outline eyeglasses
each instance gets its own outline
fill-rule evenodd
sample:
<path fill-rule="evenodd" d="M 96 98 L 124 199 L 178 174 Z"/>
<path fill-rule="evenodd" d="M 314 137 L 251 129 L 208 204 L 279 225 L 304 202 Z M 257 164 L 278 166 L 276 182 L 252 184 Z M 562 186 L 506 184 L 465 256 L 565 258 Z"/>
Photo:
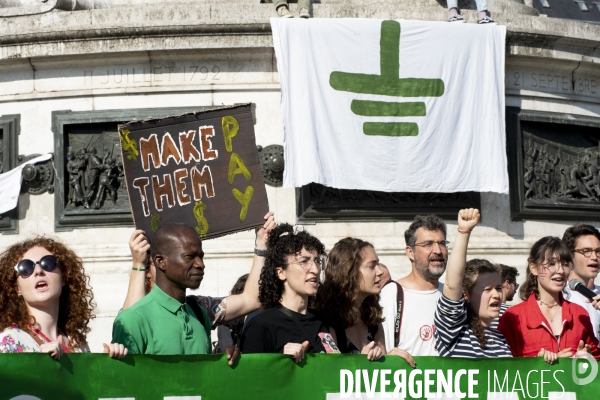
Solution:
<path fill-rule="evenodd" d="M 593 249 L 589 248 L 584 248 L 582 249 L 575 249 L 572 251 L 582 254 L 585 258 L 589 258 L 592 254 L 593 253 L 595 253 L 596 257 L 599 258 L 600 258 L 600 248 Z"/>
<path fill-rule="evenodd" d="M 564 262 L 548 261 L 550 262 L 543 264 L 545 263 L 539 264 L 542 265 L 545 272 L 549 272 L 552 274 L 556 273 L 558 270 L 559 266 L 563 268 L 563 270 L 569 270 L 573 268 L 573 263 L 571 262 Z"/>
<path fill-rule="evenodd" d="M 24 278 L 26 278 L 32 275 L 34 271 L 37 264 L 39 264 L 42 269 L 47 272 L 51 272 L 55 270 L 58 266 L 59 262 L 59 258 L 55 256 L 51 255 L 47 255 L 42 257 L 39 261 L 35 262 L 28 259 L 24 259 L 18 262 L 18 263 L 14 268 L 18 275 Z"/>
<path fill-rule="evenodd" d="M 518 284 L 515 280 L 514 282 L 511 282 L 511 284 L 515 285 L 515 289 L 516 291 L 519 287 L 520 286 L 519 283 Z"/>
<path fill-rule="evenodd" d="M 320 271 L 324 271 L 326 267 L 327 261 L 327 257 L 323 255 L 319 255 L 312 259 L 308 257 L 299 257 L 293 262 L 288 263 L 291 264 L 296 264 L 300 266 L 304 271 L 308 271 L 314 263 Z"/>
<path fill-rule="evenodd" d="M 434 244 L 438 244 L 440 248 L 445 249 L 447 248 L 447 246 L 450 242 L 446 240 L 438 241 L 433 241 L 429 240 L 431 241 L 425 241 L 420 243 L 416 243 L 415 246 L 419 246 L 424 248 L 429 251 L 430 251 L 434 248 L 433 247 Z"/>

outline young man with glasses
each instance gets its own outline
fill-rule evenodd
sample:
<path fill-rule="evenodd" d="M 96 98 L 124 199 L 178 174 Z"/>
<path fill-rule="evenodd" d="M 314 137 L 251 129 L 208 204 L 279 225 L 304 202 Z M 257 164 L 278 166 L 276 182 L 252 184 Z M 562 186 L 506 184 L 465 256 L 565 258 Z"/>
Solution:
<path fill-rule="evenodd" d="M 498 318 L 494 319 L 490 325 L 490 328 L 497 329 L 498 324 L 499 320 L 507 309 L 511 306 L 505 303 L 512 301 L 516 292 L 519 287 L 516 278 L 519 274 L 517 269 L 513 267 L 502 264 L 496 264 L 501 268 L 502 290 L 502 303 L 499 314 Z"/>
<path fill-rule="evenodd" d="M 385 319 L 383 323 L 387 351 L 404 351 L 414 356 L 438 355 L 434 341 L 434 317 L 437 303 L 443 289 L 443 284 L 438 281 L 445 271 L 448 254 L 448 241 L 446 241 L 446 225 L 442 219 L 434 215 L 422 216 L 418 215 L 405 233 L 406 253 L 411 262 L 411 270 L 410 274 L 396 281 L 392 281 L 383 288 L 380 301 Z"/>
<path fill-rule="evenodd" d="M 582 224 L 574 226 L 568 228 L 565 232 L 562 239 L 573 254 L 574 267 L 569 276 L 569 281 L 577 279 L 585 286 L 596 294 L 595 300 L 591 302 L 584 296 L 578 292 L 571 290 L 567 284 L 564 291 L 569 294 L 568 300 L 581 306 L 588 311 L 594 331 L 594 335 L 600 340 L 600 286 L 595 285 L 594 281 L 599 271 L 600 249 L 600 231 L 591 225 Z"/>

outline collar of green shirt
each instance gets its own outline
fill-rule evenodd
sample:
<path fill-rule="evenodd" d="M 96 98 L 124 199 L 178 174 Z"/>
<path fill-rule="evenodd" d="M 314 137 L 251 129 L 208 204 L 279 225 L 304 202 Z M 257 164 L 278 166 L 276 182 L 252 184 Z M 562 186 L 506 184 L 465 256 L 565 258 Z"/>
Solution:
<path fill-rule="evenodd" d="M 167 310 L 173 314 L 175 314 L 181 307 L 185 308 L 185 303 L 181 303 L 172 297 L 168 295 L 163 291 L 156 285 L 155 285 L 149 295 L 160 305 Z"/>

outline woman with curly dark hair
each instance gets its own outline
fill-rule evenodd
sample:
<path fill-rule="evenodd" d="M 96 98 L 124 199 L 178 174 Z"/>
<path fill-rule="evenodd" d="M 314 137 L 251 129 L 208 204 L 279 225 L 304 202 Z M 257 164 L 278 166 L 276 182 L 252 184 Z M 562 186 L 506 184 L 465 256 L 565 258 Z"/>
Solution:
<path fill-rule="evenodd" d="M 383 271 L 380 267 L 380 263 L 373 246 L 369 243 L 360 239 L 347 237 L 336 243 L 328 255 L 328 263 L 323 284 L 319 290 L 317 298 L 317 307 L 332 329 L 332 334 L 341 352 L 348 354 L 366 354 L 369 360 L 376 360 L 386 354 L 384 333 L 382 325 L 382 308 L 379 303 L 379 294 L 383 286 L 382 281 Z M 415 361 L 407 354 L 399 354 L 413 366 Z"/>
<path fill-rule="evenodd" d="M 282 224 L 273 229 L 269 236 L 269 240 L 265 263 L 260 276 L 259 287 L 259 300 L 264 310 L 248 322 L 244 330 L 241 343 L 241 352 L 246 353 L 281 353 L 291 355 L 296 362 L 300 362 L 306 353 L 339 352 L 327 328 L 320 317 L 309 308 L 309 300 L 317 294 L 320 275 L 326 264 L 324 246 L 318 239 L 303 231 L 295 232 L 290 224 Z"/>
<path fill-rule="evenodd" d="M 563 293 L 569 274 L 573 267 L 572 253 L 564 242 L 557 237 L 547 236 L 537 241 L 531 248 L 525 282 L 521 287 L 519 294 L 523 302 L 508 309 L 500 319 L 498 329 L 505 337 L 510 346 L 513 356 L 525 357 L 538 356 L 544 357 L 545 361 L 551 364 L 558 358 L 568 358 L 579 352 L 592 354 L 596 359 L 600 359 L 600 351 L 598 347 L 598 340 L 594 335 L 588 312 L 582 307 L 563 298 Z"/>
<path fill-rule="evenodd" d="M 0 311 L 0 353 L 43 352 L 58 360 L 63 352 L 90 352 L 85 336 L 90 330 L 88 324 L 93 315 L 93 296 L 89 283 L 89 278 L 84 273 L 82 261 L 74 252 L 58 241 L 45 237 L 38 237 L 11 245 L 0 256 Z M 112 357 L 121 358 L 127 354 L 127 349 L 118 344 L 104 344 L 105 351 Z"/>
<path fill-rule="evenodd" d="M 511 357 L 510 349 L 505 339 L 497 330 L 490 328 L 492 321 L 498 317 L 502 300 L 502 285 L 500 268 L 483 259 L 466 260 L 467 251 L 470 234 L 480 221 L 480 212 L 476 209 L 462 209 L 458 215 L 458 235 L 449 258 L 446 273 L 446 278 L 442 294 L 438 301 L 436 312 L 434 318 L 436 328 L 434 335 L 436 346 L 440 356 L 476 358 Z"/>

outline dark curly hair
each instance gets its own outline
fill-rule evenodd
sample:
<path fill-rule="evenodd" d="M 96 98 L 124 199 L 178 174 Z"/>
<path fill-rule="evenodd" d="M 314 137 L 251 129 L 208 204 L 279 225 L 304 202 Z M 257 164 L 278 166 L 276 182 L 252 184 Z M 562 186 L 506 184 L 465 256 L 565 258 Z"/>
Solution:
<path fill-rule="evenodd" d="M 360 267 L 363 262 L 362 252 L 366 247 L 374 247 L 369 243 L 360 239 L 347 237 L 337 242 L 329 253 L 324 282 L 320 288 L 317 297 L 317 307 L 323 314 L 326 321 L 331 321 L 345 329 L 355 325 L 362 321 L 368 326 L 373 326 L 383 321 L 382 314 L 382 308 L 379 304 L 380 295 L 370 295 L 363 302 L 359 304 L 361 275 Z"/>
<path fill-rule="evenodd" d="M 565 230 L 563 235 L 562 240 L 567 246 L 571 252 L 576 248 L 577 242 L 580 236 L 585 236 L 589 235 L 594 236 L 600 241 L 600 231 L 591 225 L 583 224 L 572 226 Z"/>
<path fill-rule="evenodd" d="M 284 285 L 277 275 L 277 268 L 282 268 L 284 271 L 287 267 L 287 256 L 298 254 L 303 248 L 310 252 L 314 251 L 320 255 L 325 255 L 325 249 L 323 244 L 315 237 L 304 231 L 294 232 L 294 228 L 290 225 L 285 223 L 274 228 L 269 234 L 267 253 L 264 266 L 261 272 L 259 283 L 259 300 L 263 308 L 273 308 L 280 304 L 284 289 Z"/>
<path fill-rule="evenodd" d="M 523 300 L 527 300 L 532 293 L 535 293 L 537 299 L 539 300 L 538 277 L 532 273 L 529 266 L 532 264 L 540 264 L 544 262 L 544 260 L 556 255 L 559 261 L 573 262 L 572 253 L 564 242 L 557 237 L 547 236 L 540 239 L 532 246 L 528 260 L 528 265 L 526 269 L 526 276 L 525 283 L 519 288 L 519 297 Z"/>
<path fill-rule="evenodd" d="M 474 259 L 467 262 L 462 283 L 462 290 L 470 295 L 478 276 L 485 273 L 496 273 L 501 278 L 501 268 L 484 259 Z M 482 349 L 486 349 L 486 344 L 485 331 L 477 312 L 467 305 L 467 322 L 476 337 L 477 338 Z"/>
<path fill-rule="evenodd" d="M 94 306 L 92 290 L 89 284 L 89 277 L 85 274 L 82 261 L 75 253 L 60 242 L 44 236 L 40 236 L 14 244 L 7 248 L 0 256 L 0 280 L 2 287 L 0 294 L 0 332 L 15 323 L 22 328 L 36 323 L 35 318 L 29 313 L 26 303 L 23 298 L 18 295 L 17 286 L 17 274 L 13 268 L 27 251 L 35 247 L 42 247 L 60 259 L 58 267 L 61 272 L 64 285 L 59 300 L 58 328 L 74 342 L 77 347 L 82 347 L 86 343 L 86 334 L 90 332 L 88 325 L 89 321 L 95 317 L 93 313 Z"/>

